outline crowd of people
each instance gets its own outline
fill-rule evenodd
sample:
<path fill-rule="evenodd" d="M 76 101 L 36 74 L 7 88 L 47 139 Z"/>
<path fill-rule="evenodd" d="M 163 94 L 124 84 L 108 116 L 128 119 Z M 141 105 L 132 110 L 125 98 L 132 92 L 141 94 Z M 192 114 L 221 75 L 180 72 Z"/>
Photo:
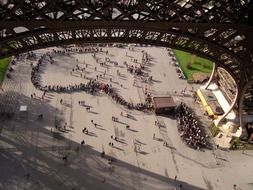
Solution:
<path fill-rule="evenodd" d="M 145 102 L 146 103 L 136 103 L 138 104 L 131 103 L 127 101 L 120 95 L 116 92 L 116 89 L 111 86 L 111 85 L 100 82 L 96 79 L 89 79 L 89 82 L 72 85 L 65 86 L 57 85 L 44 85 L 43 87 L 40 77 L 40 68 L 44 62 L 45 63 L 50 62 L 52 65 L 53 61 L 52 54 L 48 52 L 40 57 L 36 65 L 32 66 L 31 79 L 32 82 L 36 89 L 38 89 L 44 92 L 71 93 L 73 92 L 84 91 L 93 95 L 95 95 L 99 93 L 104 93 L 108 95 L 119 104 L 124 106 L 128 108 L 129 109 L 135 109 L 141 111 L 147 110 L 150 106 Z M 65 54 L 70 52 L 67 50 L 59 51 L 54 49 L 53 53 L 60 54 Z M 95 48 L 91 49 L 83 50 L 86 52 L 95 52 L 100 50 L 101 49 L 96 49 Z M 69 49 L 72 50 L 74 49 Z M 80 50 L 75 50 L 78 51 Z"/>
<path fill-rule="evenodd" d="M 194 116 L 193 112 L 183 103 L 181 102 L 179 106 L 177 107 L 176 111 L 176 115 L 178 126 L 178 130 L 181 138 L 183 139 L 184 143 L 185 143 L 191 147 L 198 149 L 207 147 L 207 145 L 205 139 L 201 130 L 199 126 L 198 127 L 198 122 Z"/>

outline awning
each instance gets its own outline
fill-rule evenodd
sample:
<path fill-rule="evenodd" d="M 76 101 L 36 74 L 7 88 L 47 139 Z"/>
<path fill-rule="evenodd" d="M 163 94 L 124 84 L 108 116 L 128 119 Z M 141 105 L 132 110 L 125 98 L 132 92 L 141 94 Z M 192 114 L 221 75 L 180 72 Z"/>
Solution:
<path fill-rule="evenodd" d="M 214 116 L 215 115 L 213 111 L 210 106 L 205 106 L 205 108 L 209 116 Z"/>
<path fill-rule="evenodd" d="M 200 89 L 198 89 L 197 92 L 197 94 L 203 105 L 204 106 L 208 106 L 208 105 Z"/>

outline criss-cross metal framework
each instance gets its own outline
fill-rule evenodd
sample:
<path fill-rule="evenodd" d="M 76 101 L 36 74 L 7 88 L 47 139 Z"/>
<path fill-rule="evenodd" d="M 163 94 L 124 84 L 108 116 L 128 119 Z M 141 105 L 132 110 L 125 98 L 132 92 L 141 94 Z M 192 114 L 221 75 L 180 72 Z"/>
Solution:
<path fill-rule="evenodd" d="M 225 68 L 235 80 L 238 87 L 239 96 L 236 100 L 235 106 L 238 108 L 241 116 L 245 102 L 251 102 L 253 95 L 253 25 L 253 2 L 250 0 L 221 0 L 217 1 L 213 0 L 3 0 L 0 7 L 0 57 L 4 57 L 41 48 L 66 44 L 79 43 L 87 42 L 92 43 L 115 42 L 148 44 L 175 48 L 190 52 L 207 58 L 213 61 L 219 66 Z"/>

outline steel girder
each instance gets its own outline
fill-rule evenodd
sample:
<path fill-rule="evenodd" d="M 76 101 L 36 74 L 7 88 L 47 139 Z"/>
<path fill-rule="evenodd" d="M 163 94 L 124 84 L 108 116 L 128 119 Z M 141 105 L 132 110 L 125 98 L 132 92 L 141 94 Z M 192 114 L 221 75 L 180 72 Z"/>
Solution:
<path fill-rule="evenodd" d="M 249 0 L 222 0 L 218 1 L 202 0 L 53 0 L 7 0 L 0 5 L 0 57 L 4 57 L 24 52 L 41 48 L 65 44 L 80 43 L 86 42 L 91 43 L 115 42 L 148 44 L 175 48 L 191 52 L 210 59 L 226 69 L 232 76 L 239 87 L 239 92 L 248 83 L 253 80 L 253 38 L 251 34 L 253 31 L 253 2 Z M 238 100 L 244 98 L 242 94 Z"/>

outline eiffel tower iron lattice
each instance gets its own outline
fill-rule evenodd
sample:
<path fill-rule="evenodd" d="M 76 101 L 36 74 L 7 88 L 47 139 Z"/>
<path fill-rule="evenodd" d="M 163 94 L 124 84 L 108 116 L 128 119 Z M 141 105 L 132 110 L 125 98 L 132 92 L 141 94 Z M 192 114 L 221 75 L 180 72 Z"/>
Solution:
<path fill-rule="evenodd" d="M 133 43 L 148 44 L 174 48 L 190 52 L 212 60 L 219 66 L 227 70 L 235 80 L 238 87 L 239 94 L 235 102 L 235 106 L 239 108 L 240 116 L 245 102 L 253 99 L 253 55 L 253 1 L 249 0 L 222 0 L 218 1 L 206 0 L 53 0 L 1 0 L 0 5 L 0 57 L 5 57 L 37 49 L 67 44 L 86 43 Z"/>

